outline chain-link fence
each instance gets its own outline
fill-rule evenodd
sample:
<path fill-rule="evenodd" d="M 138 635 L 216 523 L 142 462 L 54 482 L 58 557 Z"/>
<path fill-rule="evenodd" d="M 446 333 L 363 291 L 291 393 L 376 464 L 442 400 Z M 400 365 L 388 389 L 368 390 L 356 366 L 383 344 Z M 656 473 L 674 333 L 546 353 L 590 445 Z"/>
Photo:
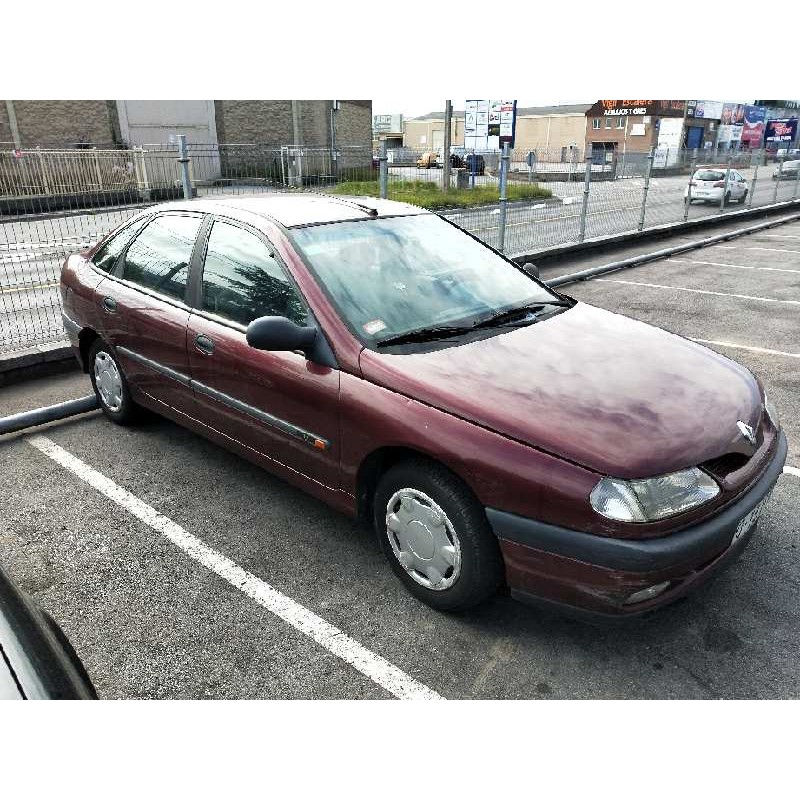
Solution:
<path fill-rule="evenodd" d="M 774 158 L 764 151 L 719 152 L 668 150 L 621 154 L 567 148 L 501 152 L 470 151 L 454 146 L 445 161 L 442 150 L 389 149 L 376 151 L 364 146 L 317 147 L 290 145 L 234 144 L 190 144 L 182 154 L 178 143 L 125 149 L 0 150 L 0 353 L 63 339 L 58 288 L 59 267 L 67 255 L 89 246 L 141 208 L 163 200 L 224 194 L 313 191 L 345 195 L 383 196 L 431 208 L 498 249 L 512 255 L 533 254 L 550 248 L 754 206 L 763 206 L 800 197 L 800 162 Z"/>

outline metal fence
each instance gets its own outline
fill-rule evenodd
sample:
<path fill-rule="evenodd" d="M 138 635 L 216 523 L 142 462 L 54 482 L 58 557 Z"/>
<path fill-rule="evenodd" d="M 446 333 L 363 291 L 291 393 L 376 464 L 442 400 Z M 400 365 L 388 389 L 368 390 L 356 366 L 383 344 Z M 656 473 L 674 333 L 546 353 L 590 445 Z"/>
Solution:
<path fill-rule="evenodd" d="M 0 353 L 29 347 L 64 338 L 57 287 L 60 266 L 66 256 L 90 245 L 142 207 L 164 200 L 222 194 L 307 191 L 382 196 L 431 207 L 491 245 L 511 255 L 531 254 L 556 246 L 717 214 L 747 206 L 762 206 L 799 197 L 800 173 L 796 162 L 774 161 L 765 151 L 717 152 L 667 150 L 619 155 L 571 148 L 499 152 L 476 152 L 454 147 L 446 161 L 441 151 L 401 148 L 380 152 L 364 146 L 321 147 L 255 144 L 190 144 L 182 157 L 178 142 L 127 149 L 0 150 Z M 747 180 L 748 195 L 742 200 L 700 205 L 689 201 L 690 177 L 699 166 L 716 165 L 725 174 L 725 183 L 738 172 Z"/>

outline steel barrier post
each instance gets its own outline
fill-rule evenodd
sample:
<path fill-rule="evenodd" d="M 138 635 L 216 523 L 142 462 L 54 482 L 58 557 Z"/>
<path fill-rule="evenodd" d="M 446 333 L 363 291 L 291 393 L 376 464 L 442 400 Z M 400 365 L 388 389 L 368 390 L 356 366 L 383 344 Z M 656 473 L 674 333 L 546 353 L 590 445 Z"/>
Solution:
<path fill-rule="evenodd" d="M 637 228 L 638 231 L 642 231 L 645 223 L 646 209 L 646 205 L 655 151 L 655 147 L 651 147 L 648 155 L 642 204 L 639 222 Z"/>
<path fill-rule="evenodd" d="M 733 154 L 729 153 L 727 160 L 724 184 L 719 209 L 720 213 L 723 211 L 726 205 L 726 198 L 729 184 L 730 174 L 732 168 Z"/>
<path fill-rule="evenodd" d="M 761 159 L 761 155 L 759 154 L 755 161 L 755 166 L 752 183 L 749 191 L 747 207 L 752 209 L 753 200 L 755 192 L 757 182 L 758 178 L 759 164 Z M 751 161 L 752 164 L 752 158 Z"/>
<path fill-rule="evenodd" d="M 501 163 L 499 189 L 500 194 L 499 201 L 499 241 L 498 250 L 504 253 L 505 239 L 507 195 L 507 177 L 510 158 L 509 147 L 508 141 L 503 146 L 503 151 L 501 159 Z"/>
<path fill-rule="evenodd" d="M 779 165 L 779 169 L 778 174 L 775 181 L 775 187 L 773 199 L 773 203 L 777 202 L 780 183 L 782 179 L 783 169 L 783 165 L 785 156 L 781 156 Z"/>
<path fill-rule="evenodd" d="M 388 166 L 386 142 L 384 138 L 380 144 L 379 167 L 379 194 L 382 199 L 388 199 Z"/>
<path fill-rule="evenodd" d="M 580 222 L 579 242 L 583 242 L 585 238 L 586 224 L 590 191 L 591 175 L 592 157 L 591 150 L 585 157 L 585 173 L 582 208 Z"/>
<path fill-rule="evenodd" d="M 696 169 L 697 157 L 697 147 L 692 152 L 692 156 L 690 164 L 690 174 L 687 189 L 687 195 L 684 213 L 684 223 L 688 220 L 690 204 L 691 206 L 693 180 Z"/>
<path fill-rule="evenodd" d="M 180 165 L 184 199 L 188 200 L 192 199 L 192 186 L 189 169 L 189 160 L 188 151 L 185 134 L 178 134 L 176 137 L 178 148 L 179 156 L 177 160 Z"/>
<path fill-rule="evenodd" d="M 798 163 L 796 167 L 796 174 L 794 190 L 792 199 L 794 200 L 798 198 L 798 190 L 800 187 L 800 163 Z"/>

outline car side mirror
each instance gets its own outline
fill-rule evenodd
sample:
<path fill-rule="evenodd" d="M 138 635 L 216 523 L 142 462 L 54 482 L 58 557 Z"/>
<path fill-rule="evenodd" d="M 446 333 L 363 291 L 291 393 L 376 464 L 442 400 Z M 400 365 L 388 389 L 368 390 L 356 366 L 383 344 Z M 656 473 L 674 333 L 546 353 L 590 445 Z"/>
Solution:
<path fill-rule="evenodd" d="M 538 266 L 531 262 L 526 262 L 528 263 L 523 264 L 523 268 L 526 273 L 538 279 L 540 275 Z"/>
<path fill-rule="evenodd" d="M 311 349 L 317 336 L 317 328 L 306 326 L 301 326 L 282 316 L 265 316 L 253 320 L 248 326 L 246 332 L 246 339 L 249 345 L 255 349 L 270 351 L 289 351 L 300 350 L 306 353 Z"/>

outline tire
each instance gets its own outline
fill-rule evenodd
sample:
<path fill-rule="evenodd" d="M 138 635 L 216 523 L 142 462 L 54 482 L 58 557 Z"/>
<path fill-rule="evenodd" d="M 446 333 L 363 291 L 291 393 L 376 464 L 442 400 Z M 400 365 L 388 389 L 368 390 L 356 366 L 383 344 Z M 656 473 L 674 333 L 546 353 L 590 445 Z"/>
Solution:
<path fill-rule="evenodd" d="M 109 420 L 121 425 L 129 425 L 141 418 L 141 409 L 131 397 L 127 381 L 119 364 L 114 350 L 99 338 L 91 348 L 88 359 L 89 371 L 93 387 L 102 411 Z"/>
<path fill-rule="evenodd" d="M 411 594 L 434 609 L 445 611 L 460 611 L 473 607 L 497 592 L 504 579 L 504 566 L 498 543 L 489 525 L 483 508 L 467 486 L 443 466 L 424 459 L 411 459 L 392 466 L 379 479 L 374 498 L 374 527 L 381 547 L 394 572 Z M 386 522 L 394 515 L 395 532 Z M 422 531 L 422 537 L 414 537 L 417 531 Z"/>

